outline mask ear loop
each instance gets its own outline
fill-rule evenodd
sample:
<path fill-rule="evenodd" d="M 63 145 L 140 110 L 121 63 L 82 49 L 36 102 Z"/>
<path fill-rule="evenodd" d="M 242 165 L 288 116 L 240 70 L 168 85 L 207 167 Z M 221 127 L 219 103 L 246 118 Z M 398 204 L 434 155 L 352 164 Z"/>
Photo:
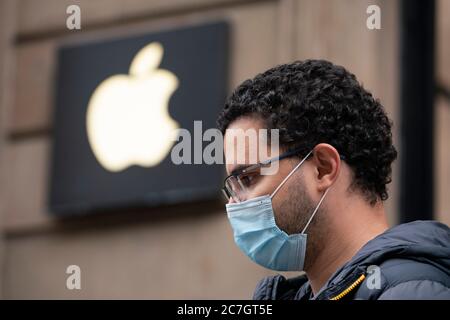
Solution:
<path fill-rule="evenodd" d="M 329 190 L 330 187 L 326 189 L 317 205 L 313 213 L 309 219 L 306 225 L 302 231 L 301 234 L 305 234 L 304 233 L 311 222 L 313 218 L 318 210 L 321 204 Z"/>
<path fill-rule="evenodd" d="M 278 191 L 284 184 L 289 178 L 304 162 L 309 157 L 313 150 L 311 150 L 303 159 L 300 163 L 295 166 L 294 168 L 283 180 L 273 192 L 270 197 L 272 199 L 274 196 Z"/>

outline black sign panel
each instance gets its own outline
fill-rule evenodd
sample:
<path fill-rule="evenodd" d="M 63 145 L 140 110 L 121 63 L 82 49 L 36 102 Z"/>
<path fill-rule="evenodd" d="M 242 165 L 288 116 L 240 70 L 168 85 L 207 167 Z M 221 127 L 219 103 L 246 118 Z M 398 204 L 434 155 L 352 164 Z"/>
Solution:
<path fill-rule="evenodd" d="M 192 146 L 203 137 L 194 136 L 194 121 L 202 121 L 202 131 L 215 127 L 215 120 L 225 100 L 227 80 L 228 28 L 225 22 L 211 24 L 130 37 L 61 48 L 58 54 L 58 72 L 56 83 L 53 147 L 49 206 L 51 212 L 59 215 L 90 212 L 97 209 L 120 208 L 131 206 L 152 206 L 217 197 L 221 182 L 223 169 L 221 165 L 193 164 L 176 165 L 172 162 L 170 149 L 178 142 L 172 140 L 169 132 L 175 128 L 186 128 L 192 135 Z M 192 163 L 195 154 L 192 148 Z M 210 142 L 199 142 L 206 146 Z"/>

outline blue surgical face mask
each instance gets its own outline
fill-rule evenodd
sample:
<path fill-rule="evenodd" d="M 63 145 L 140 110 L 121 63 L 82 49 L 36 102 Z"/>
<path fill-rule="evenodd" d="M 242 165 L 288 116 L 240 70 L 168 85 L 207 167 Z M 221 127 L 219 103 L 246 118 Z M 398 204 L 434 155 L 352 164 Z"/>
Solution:
<path fill-rule="evenodd" d="M 227 214 L 234 233 L 234 239 L 238 247 L 252 260 L 256 263 L 266 268 L 278 271 L 303 271 L 304 267 L 307 239 L 305 232 L 321 204 L 329 189 L 325 191 L 304 228 L 300 234 L 295 234 L 289 235 L 276 225 L 272 203 L 272 198 L 290 177 L 304 162 L 308 158 L 312 150 L 286 177 L 275 190 L 271 195 L 265 195 L 238 203 L 231 203 L 226 205 Z M 298 214 L 307 214 L 300 211 Z"/>

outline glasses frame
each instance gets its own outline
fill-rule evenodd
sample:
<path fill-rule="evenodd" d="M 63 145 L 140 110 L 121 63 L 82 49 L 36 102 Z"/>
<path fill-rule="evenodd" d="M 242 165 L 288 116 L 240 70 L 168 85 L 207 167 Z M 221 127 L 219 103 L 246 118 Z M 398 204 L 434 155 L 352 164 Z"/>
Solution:
<path fill-rule="evenodd" d="M 234 198 L 239 198 L 235 194 L 233 190 L 229 189 L 227 186 L 227 181 L 233 177 L 237 178 L 239 183 L 244 190 L 245 188 L 240 181 L 238 177 L 243 174 L 250 171 L 257 169 L 270 164 L 276 161 L 280 161 L 287 158 L 297 155 L 302 151 L 304 151 L 304 148 L 300 149 L 290 150 L 278 156 L 274 157 L 253 165 L 249 165 L 249 166 L 241 169 L 227 176 L 224 180 L 223 184 L 222 191 L 227 200 L 233 199 L 235 201 L 241 201 Z"/>
<path fill-rule="evenodd" d="M 268 165 L 276 161 L 280 161 L 287 158 L 297 155 L 301 152 L 305 150 L 304 148 L 299 148 L 297 149 L 290 150 L 278 156 L 274 157 L 253 165 L 249 165 L 249 166 L 241 169 L 229 175 L 225 178 L 223 183 L 222 192 L 227 200 L 228 202 L 231 198 L 232 200 L 240 202 L 240 201 L 233 191 L 227 187 L 227 181 L 233 177 L 237 178 L 240 185 L 244 190 L 246 187 L 242 185 L 242 184 L 238 177 L 243 174 L 250 171 L 260 168 L 263 166 Z M 339 155 L 341 160 L 345 160 L 345 156 Z M 314 154 L 310 152 L 308 158 Z"/>

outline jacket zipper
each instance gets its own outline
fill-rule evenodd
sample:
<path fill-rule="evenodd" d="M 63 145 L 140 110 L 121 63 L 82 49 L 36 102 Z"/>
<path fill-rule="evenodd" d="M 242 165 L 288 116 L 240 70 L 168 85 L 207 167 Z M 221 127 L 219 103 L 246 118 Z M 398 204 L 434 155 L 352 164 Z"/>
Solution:
<path fill-rule="evenodd" d="M 359 278 L 343 291 L 337 295 L 329 299 L 332 300 L 339 300 L 341 299 L 349 293 L 360 284 L 360 283 L 364 281 L 365 277 L 365 276 L 363 273 Z"/>

